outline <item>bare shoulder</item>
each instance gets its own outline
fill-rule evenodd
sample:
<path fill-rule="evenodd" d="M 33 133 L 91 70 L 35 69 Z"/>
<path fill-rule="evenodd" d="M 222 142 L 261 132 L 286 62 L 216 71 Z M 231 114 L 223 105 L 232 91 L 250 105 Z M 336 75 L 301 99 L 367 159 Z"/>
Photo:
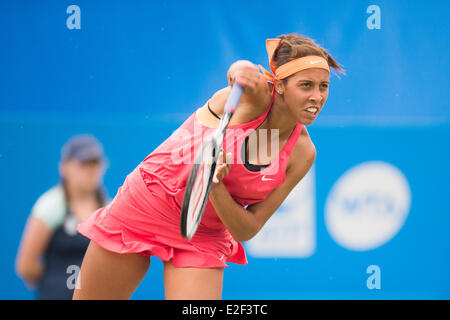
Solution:
<path fill-rule="evenodd" d="M 222 116 L 228 96 L 231 90 L 231 87 L 226 87 L 219 90 L 207 101 L 207 103 L 196 111 L 198 120 L 203 124 L 210 127 L 217 127 L 220 121 L 208 110 L 208 106 L 220 117 Z M 263 113 L 264 113 L 270 102 L 270 96 L 265 96 L 257 103 L 248 100 L 244 94 L 230 121 L 230 125 L 245 123 L 254 119 Z"/>
<path fill-rule="evenodd" d="M 303 126 L 299 137 L 291 153 L 288 163 L 287 167 L 287 171 L 292 173 L 297 174 L 303 175 L 307 173 L 315 160 L 316 154 L 316 150 L 314 144 L 311 139 L 307 130 L 306 126 Z"/>

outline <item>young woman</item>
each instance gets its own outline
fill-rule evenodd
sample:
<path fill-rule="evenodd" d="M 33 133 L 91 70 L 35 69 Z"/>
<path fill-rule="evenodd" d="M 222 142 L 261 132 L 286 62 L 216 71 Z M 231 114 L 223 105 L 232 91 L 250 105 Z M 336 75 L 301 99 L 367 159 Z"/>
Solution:
<path fill-rule="evenodd" d="M 240 242 L 249 240 L 259 231 L 299 181 L 307 174 L 317 154 L 305 127 L 313 123 L 328 97 L 330 67 L 342 71 L 337 62 L 322 48 L 308 38 L 293 34 L 267 40 L 266 46 L 273 75 L 264 70 L 262 76 L 253 62 L 239 61 L 230 66 L 228 77 L 230 86 L 215 93 L 205 105 L 197 110 L 165 141 L 141 162 L 128 176 L 110 205 L 97 211 L 77 229 L 92 240 L 81 267 L 79 289 L 75 290 L 74 299 L 128 299 L 146 274 L 153 254 L 164 261 L 164 282 L 166 299 L 220 299 L 222 292 L 223 270 L 227 262 L 247 264 L 244 249 Z M 226 160 L 217 166 L 209 200 L 202 220 L 194 237 L 189 242 L 180 236 L 180 213 L 186 182 L 194 160 L 193 150 L 199 150 L 203 138 L 211 134 L 218 125 L 231 87 L 234 82 L 244 87 L 244 93 L 227 130 L 221 158 L 226 154 Z M 269 151 L 273 142 L 280 147 L 263 161 L 248 142 L 265 138 L 255 145 L 257 150 L 262 145 Z M 226 143 L 230 131 L 233 136 L 233 144 Z M 268 135 L 258 134 L 264 130 Z"/>
<path fill-rule="evenodd" d="M 59 166 L 61 181 L 41 195 L 33 207 L 24 232 L 16 260 L 16 272 L 25 282 L 30 287 L 37 286 L 37 299 L 72 299 L 75 281 L 70 281 L 71 275 L 79 270 L 85 252 L 90 242 L 76 231 L 77 224 L 86 219 L 92 212 L 106 204 L 106 195 L 102 188 L 102 184 L 105 168 L 102 147 L 99 141 L 90 135 L 78 135 L 70 139 L 62 149 L 62 158 Z"/>

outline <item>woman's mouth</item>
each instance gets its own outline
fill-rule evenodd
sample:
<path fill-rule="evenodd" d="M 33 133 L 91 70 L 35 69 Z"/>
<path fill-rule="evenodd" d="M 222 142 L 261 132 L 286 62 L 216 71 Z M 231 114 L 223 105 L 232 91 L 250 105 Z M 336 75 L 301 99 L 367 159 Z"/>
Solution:
<path fill-rule="evenodd" d="M 319 110 L 318 107 L 309 107 L 304 110 L 304 111 L 310 115 L 311 116 L 315 118 L 315 117 L 317 114 Z"/>

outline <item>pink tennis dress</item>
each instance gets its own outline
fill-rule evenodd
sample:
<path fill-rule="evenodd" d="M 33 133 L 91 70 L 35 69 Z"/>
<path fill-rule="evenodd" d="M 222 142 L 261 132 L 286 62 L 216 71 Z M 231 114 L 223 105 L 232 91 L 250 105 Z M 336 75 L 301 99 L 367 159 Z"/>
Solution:
<path fill-rule="evenodd" d="M 106 206 L 95 211 L 91 216 L 78 226 L 78 231 L 105 249 L 119 253 L 137 253 L 147 256 L 156 256 L 165 261 L 171 260 L 175 267 L 195 267 L 202 268 L 227 267 L 226 262 L 248 264 L 243 245 L 235 241 L 218 216 L 208 200 L 202 220 L 193 238 L 188 241 L 180 236 L 180 215 L 186 183 L 197 153 L 203 141 L 216 129 L 204 126 L 197 120 L 195 111 L 177 130 L 150 154 L 128 175 L 112 201 Z M 300 135 L 302 125 L 297 124 L 283 148 L 269 166 L 257 172 L 248 170 L 243 163 L 244 150 L 243 145 L 245 138 L 263 122 L 271 107 L 272 102 L 265 112 L 250 122 L 229 126 L 223 144 L 223 151 L 233 153 L 233 160 L 229 174 L 222 181 L 234 200 L 244 207 L 264 200 L 271 191 L 284 182 L 287 163 L 291 152 Z"/>

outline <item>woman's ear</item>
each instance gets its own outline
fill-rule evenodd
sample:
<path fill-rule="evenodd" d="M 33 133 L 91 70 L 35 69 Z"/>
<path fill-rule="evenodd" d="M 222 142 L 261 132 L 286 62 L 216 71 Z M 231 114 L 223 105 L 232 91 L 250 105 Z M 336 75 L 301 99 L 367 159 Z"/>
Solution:
<path fill-rule="evenodd" d="M 65 175 L 65 169 L 64 162 L 62 161 L 60 161 L 58 165 L 58 170 L 60 177 L 64 177 Z"/>
<path fill-rule="evenodd" d="M 71 162 L 66 160 L 67 161 L 61 161 L 59 164 L 59 169 L 60 177 L 66 179 L 68 179 L 68 175 L 70 174 L 71 170 Z"/>
<path fill-rule="evenodd" d="M 283 81 L 275 81 L 275 90 L 279 95 L 283 95 L 284 93 L 285 88 L 284 85 Z"/>

